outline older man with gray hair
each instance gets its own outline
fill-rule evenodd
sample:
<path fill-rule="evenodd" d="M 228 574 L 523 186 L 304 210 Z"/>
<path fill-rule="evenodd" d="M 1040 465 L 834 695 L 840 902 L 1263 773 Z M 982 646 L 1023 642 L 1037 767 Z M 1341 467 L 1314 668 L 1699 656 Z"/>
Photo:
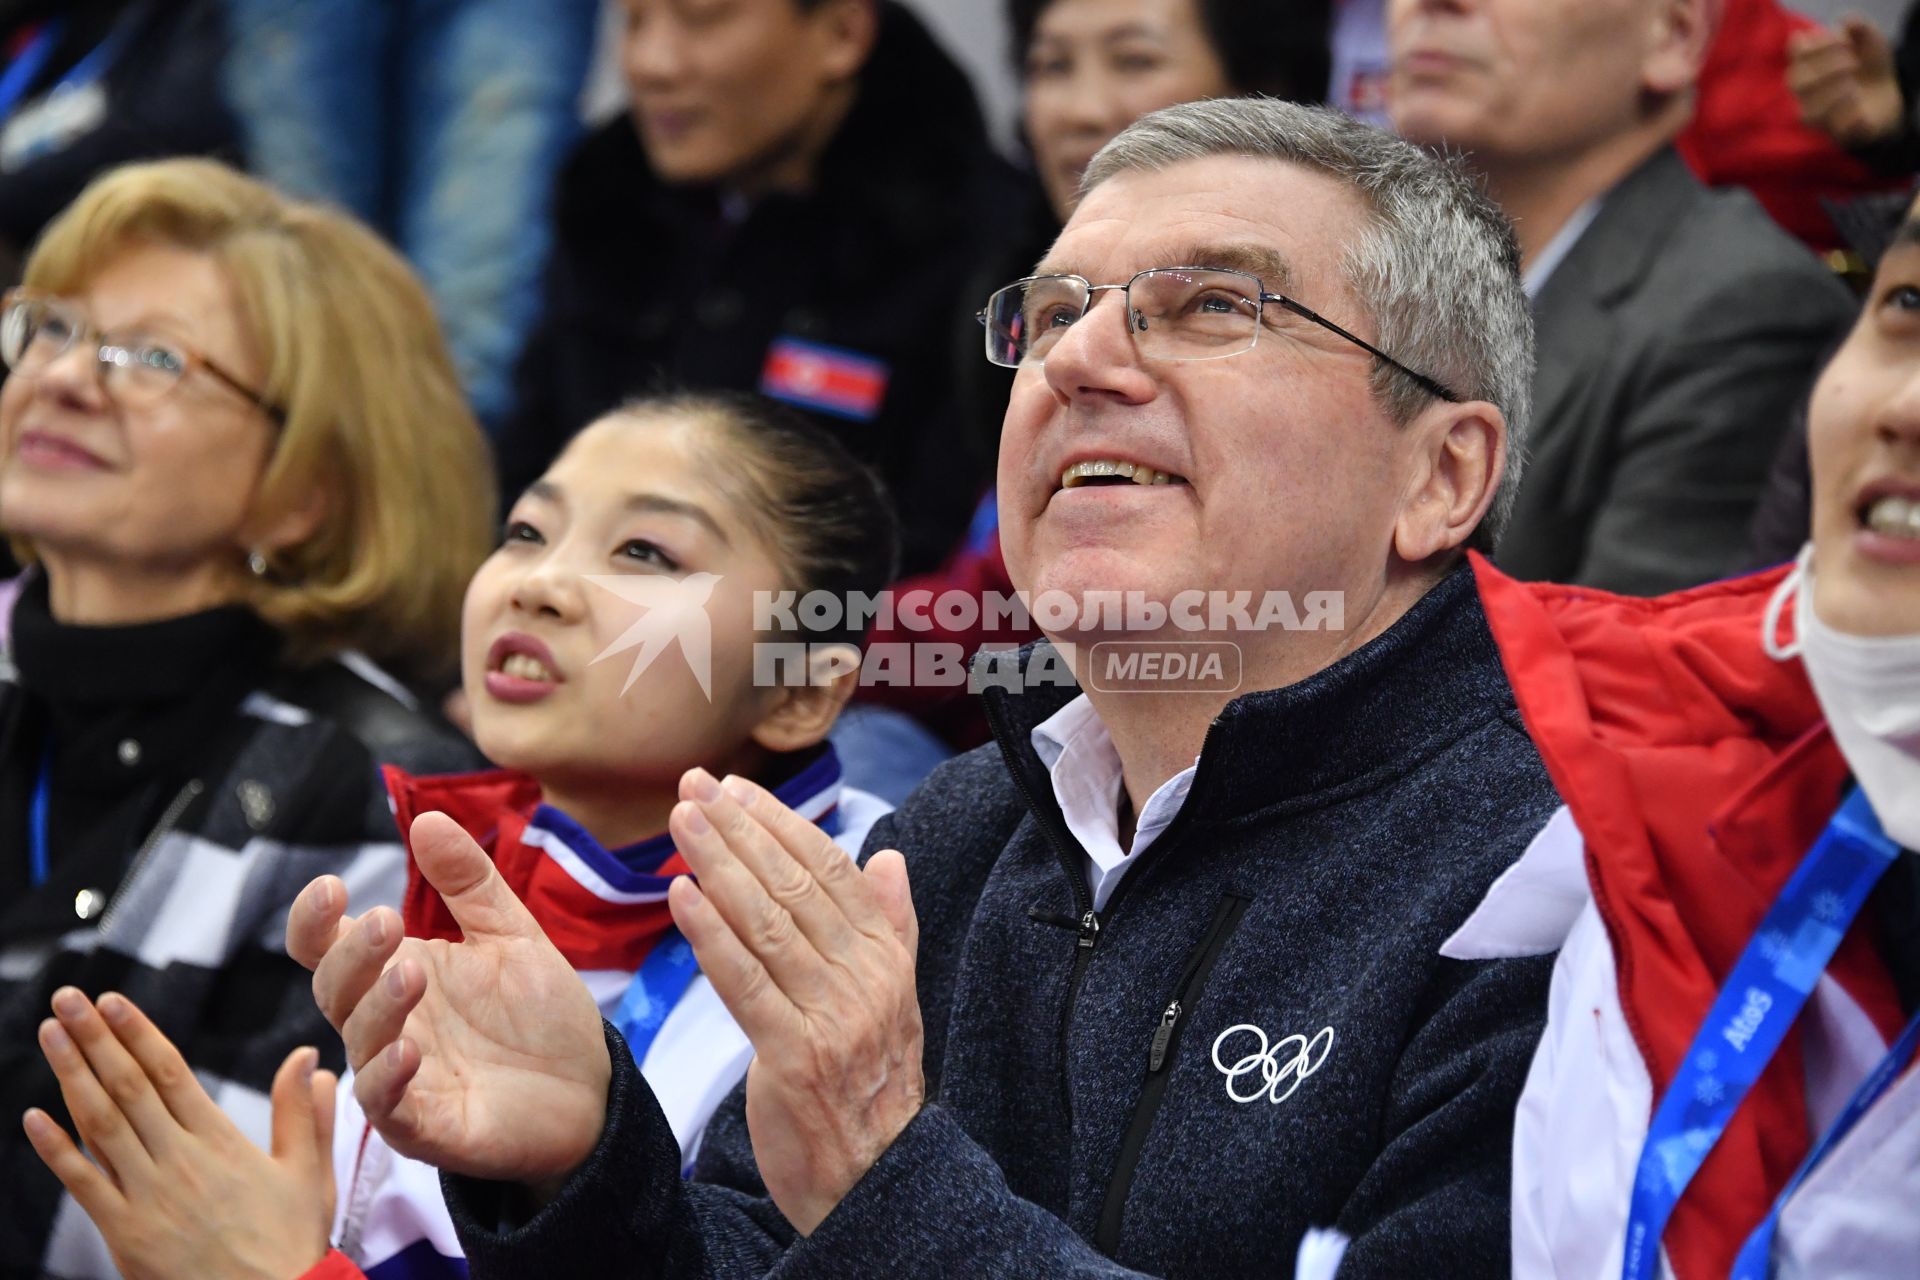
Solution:
<path fill-rule="evenodd" d="M 1651 596 L 1723 577 L 1745 564 L 1748 532 L 1774 457 L 1827 349 L 1845 332 L 1855 310 L 1845 289 L 1745 193 L 1708 191 L 1689 171 L 1673 143 L 1688 122 L 1722 0 L 1391 0 L 1387 7 L 1393 64 L 1388 101 L 1394 125 L 1407 139 L 1463 153 L 1514 225 L 1539 338 L 1529 465 L 1498 560 L 1514 576 Z"/>
<path fill-rule="evenodd" d="M 693 1178 L 629 1052 L 477 847 L 430 814 L 414 825 L 414 854 L 463 926 L 462 944 L 402 941 L 390 911 L 349 919 L 341 885 L 319 880 L 294 909 L 288 939 L 347 1044 L 361 1104 L 392 1146 L 442 1167 L 474 1275 L 871 1276 L 1270 1275 L 1293 1268 L 1356 1277 L 1507 1275 L 1512 1113 L 1543 1019 L 1550 958 L 1476 944 L 1469 918 L 1560 803 L 1517 714 L 1464 551 L 1491 543 L 1516 477 L 1530 378 L 1530 331 L 1510 229 L 1452 164 L 1336 114 L 1277 102 L 1215 100 L 1142 119 L 1095 158 L 1073 217 L 1034 274 L 995 293 L 982 313 L 988 358 L 1016 369 L 997 472 L 1003 543 L 1012 579 L 1035 598 L 1082 604 L 1037 611 L 1048 641 L 975 669 L 998 743 L 944 765 L 869 841 L 863 868 L 745 779 L 687 774 L 670 828 L 699 881 L 674 890 L 673 915 L 758 1054 L 745 1084 L 705 1133 Z"/>

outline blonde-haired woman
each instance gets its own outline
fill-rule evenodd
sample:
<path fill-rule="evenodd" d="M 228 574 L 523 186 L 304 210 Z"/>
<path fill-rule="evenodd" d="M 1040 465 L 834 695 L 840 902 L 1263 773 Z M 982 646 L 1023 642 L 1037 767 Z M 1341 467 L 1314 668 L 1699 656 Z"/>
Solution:
<path fill-rule="evenodd" d="M 265 1142 L 266 1091 L 290 1049 L 332 1039 L 281 942 L 287 908 L 300 886 L 327 870 L 395 898 L 405 871 L 376 764 L 439 772 L 472 762 L 471 750 L 414 704 L 400 678 L 432 682 L 455 662 L 461 593 L 490 542 L 492 480 L 482 437 L 464 404 L 428 300 L 406 266 L 371 234 L 335 211 L 295 202 L 214 162 L 170 161 L 121 168 L 97 181 L 47 229 L 0 309 L 0 526 L 29 568 L 0 601 L 0 1109 L 58 1105 L 58 1090 L 34 1040 L 49 997 L 62 986 L 132 995 L 177 1040 L 220 1104 Z M 104 1247 L 16 1130 L 0 1146 L 0 1272 L 112 1275 Z"/>

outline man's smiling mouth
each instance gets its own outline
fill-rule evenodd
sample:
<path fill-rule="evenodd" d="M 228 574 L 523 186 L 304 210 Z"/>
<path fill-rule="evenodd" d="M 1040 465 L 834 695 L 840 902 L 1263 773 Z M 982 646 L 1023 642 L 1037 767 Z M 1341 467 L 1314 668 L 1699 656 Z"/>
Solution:
<path fill-rule="evenodd" d="M 1066 489 L 1092 485 L 1134 484 L 1139 486 L 1186 484 L 1186 478 L 1147 466 L 1125 461 L 1097 459 L 1077 463 L 1065 469 L 1061 476 L 1060 487 Z"/>

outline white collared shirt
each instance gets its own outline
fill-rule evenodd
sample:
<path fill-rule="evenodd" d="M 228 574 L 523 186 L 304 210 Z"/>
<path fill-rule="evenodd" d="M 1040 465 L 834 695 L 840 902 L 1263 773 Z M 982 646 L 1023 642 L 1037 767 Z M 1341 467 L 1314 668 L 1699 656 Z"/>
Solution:
<path fill-rule="evenodd" d="M 1524 270 L 1522 275 L 1523 289 L 1529 301 L 1536 298 L 1550 276 L 1572 250 L 1597 216 L 1603 200 L 1597 197 L 1589 200 L 1579 208 Z"/>
<path fill-rule="evenodd" d="M 1174 820 L 1187 797 L 1196 769 L 1191 765 L 1159 786 L 1139 812 L 1131 847 L 1123 851 L 1118 842 L 1118 806 L 1123 778 L 1121 761 L 1108 731 L 1084 693 L 1031 730 L 1031 743 L 1049 772 L 1051 784 L 1069 830 L 1089 857 L 1087 874 L 1095 911 L 1103 909 L 1112 892 L 1138 857 Z"/>

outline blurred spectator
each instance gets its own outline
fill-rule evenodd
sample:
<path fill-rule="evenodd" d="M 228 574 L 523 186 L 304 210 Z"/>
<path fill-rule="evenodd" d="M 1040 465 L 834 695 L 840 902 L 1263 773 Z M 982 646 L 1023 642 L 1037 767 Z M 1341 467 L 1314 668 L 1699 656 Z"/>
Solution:
<path fill-rule="evenodd" d="M 425 715 L 390 674 L 435 675 L 456 660 L 460 594 L 488 545 L 490 484 L 483 439 L 462 400 L 426 295 L 398 258 L 370 233 L 329 210 L 298 204 L 211 161 L 177 160 L 123 168 L 100 179 L 46 231 L 0 311 L 0 354 L 13 373 L 0 392 L 0 513 L 16 551 L 34 566 L 6 589 L 0 620 L 0 1112 L 59 1105 L 55 1082 L 34 1041 L 55 988 L 125 992 L 179 1045 L 215 1098 L 256 1141 L 264 1142 L 268 1081 L 291 1049 L 316 1044 L 334 1068 L 343 1056 L 282 944 L 292 894 L 315 873 L 339 872 L 373 900 L 398 901 L 405 868 L 375 761 L 426 771 L 472 767 L 473 749 Z M 12 1126 L 0 1144 L 0 1274 L 114 1275 L 100 1239 Z"/>
<path fill-rule="evenodd" d="M 1073 207 L 1080 176 L 1094 153 L 1135 119 L 1156 109 L 1201 98 L 1259 93 L 1305 102 L 1320 101 L 1328 78 L 1330 0 L 1307 0 L 1289 5 L 1284 23 L 1261 0 L 1009 0 L 1008 18 L 1024 86 L 1023 129 L 1046 201 L 1032 203 L 1023 230 L 977 280 L 970 299 L 976 307 L 998 286 L 1026 275 L 1045 252 Z M 938 570 L 898 583 L 895 599 L 913 591 L 1011 595 L 1013 588 L 1001 558 L 995 499 L 991 490 L 980 500 L 965 536 Z M 913 711 L 956 746 L 974 746 L 988 738 L 979 703 L 958 688 L 874 686 L 862 697 Z M 984 359 L 978 324 L 963 325 L 962 405 L 985 439 L 994 439 L 1007 401 L 1013 373 Z M 957 643 L 969 656 L 983 644 L 1018 645 L 1039 637 L 1035 628 L 957 630 L 936 626 L 930 631 L 875 629 L 869 642 Z"/>
<path fill-rule="evenodd" d="M 508 411 L 513 363 L 537 315 L 539 281 L 551 244 L 548 204 L 555 173 L 580 132 L 578 102 L 595 41 L 598 0 L 228 0 L 234 52 L 226 71 L 226 89 L 245 126 L 248 156 L 255 171 L 294 195 L 336 202 L 380 230 L 411 259 L 435 300 L 463 384 L 481 420 L 493 429 Z"/>
<path fill-rule="evenodd" d="M 1335 0 L 1335 15 L 1331 38 L 1332 70 L 1327 101 L 1351 115 L 1382 128 L 1392 128 L 1386 105 L 1391 68 L 1385 24 L 1386 0 Z"/>
<path fill-rule="evenodd" d="M 1788 86 L 1789 48 L 1815 28 L 1809 20 L 1774 0 L 1716 0 L 1724 7 L 1699 80 L 1692 120 L 1676 140 L 1676 148 L 1696 175 L 1711 187 L 1738 186 L 1750 191 L 1775 220 L 1801 241 L 1822 252 L 1838 249 L 1842 242 L 1828 206 L 1887 190 L 1887 180 L 1802 118 L 1801 106 Z"/>
<path fill-rule="evenodd" d="M 1797 32 L 1791 44 L 1787 81 L 1806 120 L 1881 172 L 1906 179 L 1920 169 L 1920 124 L 1915 115 L 1920 89 L 1920 6 L 1909 7 L 1897 47 L 1877 26 L 1856 16 L 1844 19 L 1837 30 L 1810 26 Z"/>
<path fill-rule="evenodd" d="M 1258 94 L 1311 103 L 1324 99 L 1329 73 L 1329 13 L 1327 0 L 1288 4 L 1283 11 L 1258 0 L 1010 0 L 1009 19 L 1017 58 L 1023 69 L 1025 133 L 1056 220 L 1063 221 L 1071 211 L 1080 176 L 1095 151 L 1134 120 L 1160 107 L 1211 97 Z"/>
<path fill-rule="evenodd" d="M 1393 115 L 1400 130 L 1414 140 L 1463 148 L 1516 226 L 1539 335 L 1531 457 L 1498 558 L 1515 575 L 1650 594 L 1718 577 L 1740 564 L 1748 523 L 1779 441 L 1824 349 L 1852 316 L 1847 293 L 1804 248 L 1792 242 L 1745 193 L 1709 192 L 1690 174 L 1670 144 L 1687 119 L 1692 88 L 1711 36 L 1709 4 L 1648 0 L 1392 0 Z"/>
<path fill-rule="evenodd" d="M 1808 245 L 1822 252 L 1837 248 L 1840 239 L 1825 204 L 1879 191 L 1886 185 L 1864 164 L 1805 123 L 1784 78 L 1790 37 L 1814 24 L 1773 0 L 1712 0 L 1717 9 L 1714 37 L 1696 81 L 1692 117 L 1674 145 L 1696 176 L 1711 187 L 1739 186 L 1749 190 L 1776 221 Z M 1385 106 L 1388 47 L 1384 16 L 1388 0 L 1340 0 L 1334 38 L 1334 80 L 1330 100 L 1353 115 L 1390 127 Z"/>
<path fill-rule="evenodd" d="M 1865 149 L 1914 132 L 1907 105 L 1911 68 L 1900 66 L 1891 40 L 1869 21 L 1853 16 L 1844 20 L 1838 30 L 1810 27 L 1795 34 L 1789 48 L 1788 83 L 1807 121 L 1847 148 Z M 1909 44 L 1915 15 L 1910 14 L 1902 45 Z"/>
<path fill-rule="evenodd" d="M 0 0 L 0 287 L 13 283 L 36 234 L 99 172 L 129 160 L 179 154 L 237 155 L 238 133 L 211 72 L 226 56 L 226 34 L 219 0 Z"/>
<path fill-rule="evenodd" d="M 633 111 L 589 135 L 568 161 L 555 192 L 556 243 L 539 324 L 518 368 L 516 407 L 498 442 L 509 492 L 538 476 L 575 425 L 664 379 L 698 389 L 758 390 L 806 410 L 885 476 L 903 515 L 906 564 L 925 569 L 954 542 L 986 478 L 985 444 L 960 429 L 947 334 L 972 299 L 965 292 L 981 246 L 1003 233 L 1012 177 L 990 148 L 968 80 L 912 14 L 887 0 L 749 0 L 697 10 L 665 0 L 627 0 L 623 60 Z"/>

